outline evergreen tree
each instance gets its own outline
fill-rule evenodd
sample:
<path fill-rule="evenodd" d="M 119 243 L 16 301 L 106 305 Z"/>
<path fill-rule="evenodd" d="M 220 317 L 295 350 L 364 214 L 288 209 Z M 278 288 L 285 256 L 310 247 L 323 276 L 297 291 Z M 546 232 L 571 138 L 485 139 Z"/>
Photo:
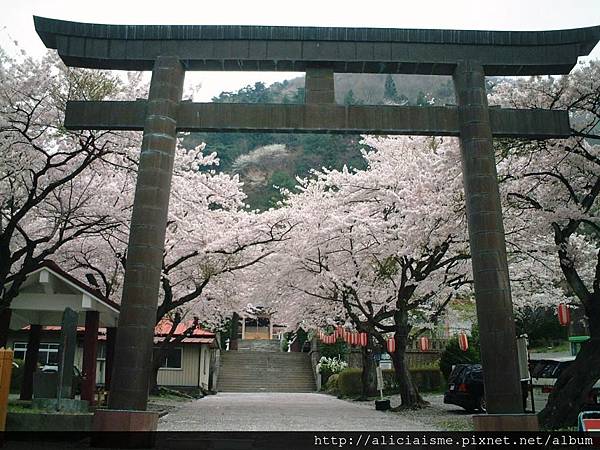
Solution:
<path fill-rule="evenodd" d="M 419 106 L 429 106 L 429 103 L 426 95 L 423 91 L 419 91 L 417 95 L 416 101 L 416 105 Z"/>
<path fill-rule="evenodd" d="M 361 101 L 354 96 L 354 93 L 352 89 L 350 89 L 345 96 L 343 101 L 344 105 L 348 106 L 351 105 L 357 105 L 362 103 Z"/>
<path fill-rule="evenodd" d="M 391 74 L 388 74 L 385 81 L 384 94 L 384 100 L 389 102 L 398 103 L 399 97 L 396 86 Z"/>

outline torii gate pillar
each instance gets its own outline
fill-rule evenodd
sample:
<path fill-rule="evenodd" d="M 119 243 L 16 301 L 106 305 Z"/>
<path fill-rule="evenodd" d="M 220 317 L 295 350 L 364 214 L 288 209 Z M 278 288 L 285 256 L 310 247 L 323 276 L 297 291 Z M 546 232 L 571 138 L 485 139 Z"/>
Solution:
<path fill-rule="evenodd" d="M 482 353 L 482 367 L 499 367 L 503 370 L 484 370 L 487 408 L 488 412 L 523 413 L 520 382 L 518 372 L 514 322 L 502 214 L 493 145 L 483 67 L 475 62 L 467 61 L 458 63 L 453 77 L 458 105 L 463 178 L 476 301 L 481 346 L 487 350 Z M 488 364 L 487 359 L 502 360 L 502 364 Z"/>
<path fill-rule="evenodd" d="M 151 364 L 154 329 L 156 321 L 157 298 L 161 274 L 168 209 L 176 142 L 177 111 L 182 94 L 185 71 L 177 57 L 158 56 L 154 64 L 147 107 L 130 231 L 126 268 L 113 371 L 108 405 L 111 410 L 145 411 L 147 406 L 148 383 Z M 113 430 L 120 429 L 114 422 L 107 429 Z"/>
<path fill-rule="evenodd" d="M 488 104 L 483 66 L 475 61 L 462 61 L 457 64 L 453 77 L 459 112 L 459 121 L 462 167 L 477 312 L 480 335 L 482 366 L 486 368 L 493 367 L 497 370 L 484 370 L 485 392 L 487 415 L 473 418 L 477 430 L 484 431 L 488 422 L 493 422 L 491 429 L 504 431 L 519 430 L 537 430 L 537 419 L 531 415 L 523 415 L 520 420 L 515 417 L 523 413 L 521 385 L 518 372 L 515 330 L 502 213 Z"/>

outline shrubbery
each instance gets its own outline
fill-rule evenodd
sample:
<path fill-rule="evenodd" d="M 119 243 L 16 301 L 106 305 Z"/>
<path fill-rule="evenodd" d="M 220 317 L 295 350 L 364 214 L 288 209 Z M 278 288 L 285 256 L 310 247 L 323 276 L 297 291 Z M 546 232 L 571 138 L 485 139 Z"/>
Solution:
<path fill-rule="evenodd" d="M 21 386 L 24 374 L 24 360 L 19 359 L 15 359 L 12 370 L 11 376 L 10 393 L 19 393 Z"/>
<path fill-rule="evenodd" d="M 319 361 L 318 369 L 321 374 L 321 379 L 323 384 L 327 383 L 329 378 L 333 375 L 339 373 L 347 368 L 348 364 L 339 357 L 329 357 L 323 356 Z"/>
<path fill-rule="evenodd" d="M 531 347 L 550 346 L 556 345 L 567 340 L 568 334 L 568 327 L 561 326 L 558 320 L 555 308 L 550 308 L 526 306 L 516 311 L 515 316 L 515 321 L 517 334 L 527 334 L 529 341 Z"/>
<path fill-rule="evenodd" d="M 339 338 L 335 344 L 325 344 L 319 341 L 318 347 L 320 355 L 326 357 L 330 358 L 337 357 L 341 358 L 342 360 L 346 360 L 346 356 L 349 352 L 348 345 L 342 340 Z"/>
<path fill-rule="evenodd" d="M 324 390 L 329 394 L 338 395 L 339 391 L 338 386 L 338 382 L 339 374 L 332 374 L 327 380 L 327 381 L 324 386 Z"/>
<path fill-rule="evenodd" d="M 342 370 L 337 379 L 337 387 L 340 395 L 344 397 L 352 397 L 360 395 L 362 391 L 361 374 L 363 369 L 353 368 Z M 426 367 L 410 370 L 411 375 L 419 390 L 424 392 L 436 390 L 440 388 L 442 384 L 442 377 L 439 369 L 435 367 Z M 397 392 L 399 387 L 395 378 L 395 373 L 393 369 L 386 369 L 382 371 L 384 386 L 384 392 L 388 394 Z"/>

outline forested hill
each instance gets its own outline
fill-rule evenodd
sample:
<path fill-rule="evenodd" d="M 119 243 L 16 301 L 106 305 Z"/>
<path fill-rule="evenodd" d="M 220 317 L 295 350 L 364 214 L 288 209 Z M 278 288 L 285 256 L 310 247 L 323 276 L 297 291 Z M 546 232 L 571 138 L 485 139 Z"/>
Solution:
<path fill-rule="evenodd" d="M 355 135 L 246 133 L 192 133 L 184 138 L 184 145 L 189 148 L 206 141 L 206 152 L 216 151 L 221 161 L 220 170 L 230 173 L 239 173 L 251 208 L 266 209 L 275 205 L 280 198 L 278 187 L 294 188 L 296 175 L 304 176 L 313 168 L 340 168 L 345 164 L 351 167 L 363 167 L 364 163 L 360 153 L 360 136 Z M 429 106 L 455 103 L 452 83 L 450 77 L 395 75 L 335 74 L 336 102 L 340 104 L 391 104 Z M 234 92 L 224 92 L 211 100 L 215 102 L 244 103 L 304 103 L 304 76 L 266 86 L 260 82 Z"/>

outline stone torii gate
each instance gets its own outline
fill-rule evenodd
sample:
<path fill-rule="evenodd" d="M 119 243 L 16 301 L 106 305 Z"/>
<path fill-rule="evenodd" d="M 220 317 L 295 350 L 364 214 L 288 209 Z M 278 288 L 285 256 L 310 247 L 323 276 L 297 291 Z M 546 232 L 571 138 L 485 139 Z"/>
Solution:
<path fill-rule="evenodd" d="M 133 212 L 109 406 L 97 421 L 97 429 L 127 430 L 156 428 L 156 417 L 146 412 L 148 381 L 176 136 L 177 131 L 232 131 L 349 133 L 459 136 L 460 140 L 467 214 L 488 412 L 496 428 L 516 428 L 529 426 L 513 422 L 523 411 L 518 373 L 514 322 L 497 175 L 492 142 L 492 136 L 531 139 L 565 138 L 571 134 L 567 111 L 488 108 L 484 76 L 507 75 L 568 74 L 581 55 L 588 55 L 600 38 L 600 27 L 538 32 L 243 26 L 178 26 L 86 24 L 34 17 L 36 31 L 46 46 L 55 49 L 67 66 L 102 69 L 153 70 L 148 100 L 120 102 L 68 102 L 64 126 L 70 129 L 144 130 Z M 297 71 L 306 73 L 305 104 L 221 104 L 181 102 L 185 70 L 240 71 Z M 452 75 L 458 103 L 457 107 L 341 106 L 334 104 L 334 73 L 387 73 Z"/>

